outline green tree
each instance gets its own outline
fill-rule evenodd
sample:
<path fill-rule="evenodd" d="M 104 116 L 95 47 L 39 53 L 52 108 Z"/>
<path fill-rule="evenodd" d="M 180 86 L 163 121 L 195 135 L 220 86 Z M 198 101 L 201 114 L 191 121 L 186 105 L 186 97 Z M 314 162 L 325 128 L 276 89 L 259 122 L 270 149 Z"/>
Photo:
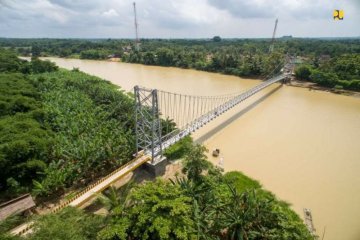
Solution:
<path fill-rule="evenodd" d="M 359 54 L 347 54 L 345 55 L 338 56 L 336 57 L 331 59 L 328 66 L 326 70 L 334 72 L 340 79 L 347 80 L 357 79 L 360 80 L 360 58 Z"/>
<path fill-rule="evenodd" d="M 221 37 L 219 36 L 215 36 L 211 39 L 215 42 L 220 42 L 221 41 Z"/>
<path fill-rule="evenodd" d="M 226 172 L 223 176 L 223 180 L 227 183 L 234 187 L 239 193 L 241 193 L 245 191 L 248 191 L 261 188 L 261 184 L 255 180 L 250 178 L 242 173 L 237 171 L 229 171 L 231 172 Z"/>
<path fill-rule="evenodd" d="M 331 88 L 335 86 L 339 80 L 337 75 L 333 73 L 323 73 L 325 72 L 314 70 L 310 76 L 311 80 L 316 83 L 322 86 L 329 87 Z"/>
<path fill-rule="evenodd" d="M 156 51 L 157 59 L 156 61 L 157 65 L 164 66 L 172 66 L 174 63 L 174 54 L 173 50 L 166 48 L 161 48 Z"/>
<path fill-rule="evenodd" d="M 107 51 L 100 49 L 92 49 L 88 50 L 84 50 L 80 52 L 80 58 L 83 59 L 106 59 L 108 55 L 109 55 Z"/>
<path fill-rule="evenodd" d="M 143 58 L 143 60 L 144 64 L 149 65 L 154 65 L 156 64 L 156 60 L 155 55 L 151 52 L 146 52 Z"/>
<path fill-rule="evenodd" d="M 303 65 L 301 66 L 297 68 L 296 67 L 295 74 L 296 78 L 302 80 L 310 80 L 311 70 L 308 66 Z"/>
<path fill-rule="evenodd" d="M 129 199 L 131 203 L 131 207 L 124 209 L 125 213 L 115 212 L 109 225 L 100 232 L 98 236 L 99 239 L 184 239 L 189 239 L 193 233 L 193 222 L 191 218 L 191 199 L 183 195 L 181 189 L 177 186 L 159 179 L 153 182 L 147 182 L 134 188 L 129 195 Z"/>
<path fill-rule="evenodd" d="M 32 240 L 57 239 L 55 240 L 89 240 L 96 239 L 97 233 L 103 226 L 103 221 L 102 217 L 96 215 L 86 214 L 80 210 L 73 208 L 67 208 L 56 214 L 49 214 L 39 217 L 35 222 L 34 226 L 33 231 L 27 239 Z"/>
<path fill-rule="evenodd" d="M 23 239 L 19 236 L 15 236 L 9 233 L 10 230 L 23 223 L 24 217 L 19 215 L 12 215 L 3 220 L 0 220 L 0 239 L 3 240 L 19 240 Z"/>
<path fill-rule="evenodd" d="M 111 187 L 108 189 L 98 197 L 99 200 L 105 207 L 110 213 L 112 213 L 116 212 L 117 214 L 120 213 L 120 214 L 126 210 L 129 204 L 129 194 L 131 187 L 132 189 L 133 184 L 130 182 L 123 186 L 119 189 L 114 188 L 116 187 Z"/>
<path fill-rule="evenodd" d="M 164 154 L 167 158 L 169 160 L 179 159 L 184 157 L 192 146 L 193 142 L 191 137 L 190 136 L 186 136 L 186 137 L 182 139 L 178 142 L 171 146 L 165 150 Z"/>
<path fill-rule="evenodd" d="M 132 231 L 135 237 L 142 239 L 189 239 L 193 231 L 193 222 L 190 216 L 191 213 L 190 198 L 183 196 L 180 188 L 169 183 L 158 179 L 154 182 L 149 182 L 138 188 L 132 193 L 131 198 L 134 204 L 131 210 L 131 215 L 130 217 L 134 223 Z"/>
<path fill-rule="evenodd" d="M 40 56 L 41 54 L 41 48 L 37 45 L 33 45 L 31 49 L 32 57 L 36 57 L 35 58 Z"/>
<path fill-rule="evenodd" d="M 56 64 L 47 60 L 43 61 L 37 58 L 32 58 L 31 63 L 31 67 L 32 73 L 36 73 L 34 74 L 41 73 L 57 71 L 58 70 L 58 66 L 56 66 Z"/>
<path fill-rule="evenodd" d="M 47 165 L 47 157 L 51 149 L 52 143 L 52 132 L 46 128 L 44 123 L 46 116 L 39 96 L 39 92 L 28 78 L 21 74 L 0 74 L 0 104 L 1 108 L 0 113 L 0 167 L 2 170 L 0 177 L 0 190 L 7 191 L 10 197 L 14 194 L 19 194 L 27 190 L 31 185 L 32 179 L 40 179 Z"/>
<path fill-rule="evenodd" d="M 216 186 L 219 181 L 210 181 L 209 177 L 204 177 L 201 183 L 196 183 L 184 177 L 176 177 L 176 180 L 171 180 L 172 184 L 177 185 L 182 189 L 184 195 L 191 198 L 192 202 L 192 218 L 194 222 L 194 226 L 197 239 L 216 239 L 215 233 L 218 231 L 215 227 L 217 219 L 216 216 L 216 210 L 220 201 L 217 197 L 218 190 Z"/>
<path fill-rule="evenodd" d="M 61 49 L 59 52 L 59 57 L 67 57 L 71 55 L 72 53 L 70 49 Z"/>
<path fill-rule="evenodd" d="M 11 51 L 3 49 L 0 48 L 0 72 L 2 73 L 13 72 L 17 72 L 19 69 L 21 64 L 19 60 L 16 56 L 16 55 L 11 52 Z"/>
<path fill-rule="evenodd" d="M 228 185 L 230 192 L 230 200 L 221 207 L 220 224 L 226 231 L 227 239 L 235 240 L 250 239 L 264 239 L 268 238 L 264 224 L 265 221 L 274 221 L 274 217 L 271 213 L 271 206 L 269 201 L 258 198 L 255 191 L 244 192 L 240 193 L 232 186 Z"/>
<path fill-rule="evenodd" d="M 161 128 L 162 126 L 161 132 L 162 136 L 165 136 L 166 134 L 170 133 L 176 129 L 176 124 L 172 118 L 171 120 L 168 116 L 166 119 L 161 119 Z"/>
<path fill-rule="evenodd" d="M 198 144 L 194 146 L 193 146 L 186 155 L 185 158 L 183 165 L 183 173 L 187 174 L 188 179 L 197 183 L 201 183 L 202 178 L 202 174 L 205 170 L 209 170 L 211 167 L 211 163 L 207 161 L 207 158 L 205 154 L 208 150 L 203 146 Z"/>

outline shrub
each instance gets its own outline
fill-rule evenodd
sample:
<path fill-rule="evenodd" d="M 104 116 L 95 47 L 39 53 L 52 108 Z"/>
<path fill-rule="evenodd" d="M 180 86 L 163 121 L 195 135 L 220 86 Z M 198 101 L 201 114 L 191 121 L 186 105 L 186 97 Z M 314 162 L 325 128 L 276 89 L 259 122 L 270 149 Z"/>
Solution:
<path fill-rule="evenodd" d="M 311 80 L 318 84 L 322 86 L 329 87 L 331 88 L 335 86 L 338 80 L 339 80 L 336 74 L 332 73 L 326 73 L 319 71 L 315 71 L 310 75 Z"/>
<path fill-rule="evenodd" d="M 311 70 L 308 66 L 304 65 L 301 66 L 297 68 L 296 67 L 295 74 L 296 78 L 302 80 L 310 80 Z"/>

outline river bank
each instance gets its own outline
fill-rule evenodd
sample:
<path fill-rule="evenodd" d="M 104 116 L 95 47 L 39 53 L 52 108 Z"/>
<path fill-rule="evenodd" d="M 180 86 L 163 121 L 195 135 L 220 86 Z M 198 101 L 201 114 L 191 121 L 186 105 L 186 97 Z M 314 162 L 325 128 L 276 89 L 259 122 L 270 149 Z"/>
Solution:
<path fill-rule="evenodd" d="M 360 103 L 358 98 L 332 94 L 322 91 L 310 91 L 301 87 L 281 86 L 277 84 L 259 93 L 199 130 L 194 138 L 206 135 L 204 144 L 210 151 L 219 147 L 223 159 L 225 171 L 238 170 L 259 181 L 268 189 L 280 198 L 292 203 L 292 208 L 302 217 L 304 208 L 311 208 L 315 226 L 321 233 L 326 225 L 326 239 L 359 239 L 360 234 L 358 230 L 360 211 L 358 204 L 360 200 L 360 179 L 358 173 L 360 169 L 358 158 L 360 151 L 357 145 L 360 134 Z M 132 91 L 134 85 L 160 89 L 171 92 L 193 95 L 211 96 L 243 91 L 259 84 L 261 80 L 245 79 L 228 75 L 170 67 L 162 67 L 103 61 L 47 58 L 65 69 L 78 68 L 82 71 L 104 78 L 121 87 L 126 91 Z M 220 159 L 208 158 L 216 165 Z"/>
<path fill-rule="evenodd" d="M 327 92 L 346 96 L 350 96 L 360 98 L 360 92 L 353 91 L 347 90 L 330 88 L 324 87 L 312 82 L 302 81 L 294 79 L 287 84 L 288 85 L 294 87 L 306 88 L 310 90 Z M 133 63 L 122 62 L 121 58 L 114 58 L 104 59 L 94 60 L 90 59 L 70 58 L 62 58 L 65 59 L 73 59 L 91 61 L 100 61 L 118 63 L 135 64 Z M 229 74 L 221 72 L 211 72 L 199 69 L 194 69 L 190 68 L 191 69 L 189 70 L 193 70 L 210 73 L 216 73 L 231 76 L 239 77 L 239 76 L 231 74 Z M 245 77 L 246 79 L 250 79 L 259 80 L 260 76 L 258 77 Z M 44 57 L 44 59 L 49 58 L 59 58 L 55 56 L 50 56 L 48 57 Z M 170 66 L 170 68 L 187 69 L 189 69 L 189 68 L 182 68 Z M 139 65 L 150 66 L 158 66 L 156 65 L 149 65 L 141 64 Z M 28 57 L 27 57 L 23 57 L 21 58 L 28 59 Z"/>
<path fill-rule="evenodd" d="M 309 89 L 309 91 L 320 91 L 332 93 L 341 95 L 354 97 L 359 98 L 360 98 L 360 92 L 353 91 L 340 89 L 329 88 L 320 86 L 315 83 L 311 82 L 302 81 L 298 80 L 291 80 L 287 85 L 294 87 L 297 87 Z"/>
<path fill-rule="evenodd" d="M 331 93 L 338 94 L 346 96 L 350 96 L 360 98 L 360 92 L 353 91 L 340 89 L 330 88 L 324 87 L 312 82 L 301 81 L 299 80 L 293 79 L 287 84 L 290 86 L 297 87 L 306 88 L 310 90 L 329 92 Z M 121 58 L 108 58 L 110 59 L 105 59 L 99 61 L 118 62 L 122 62 Z M 262 77 L 261 76 L 253 77 L 246 77 L 247 79 L 251 79 L 258 80 Z M 229 74 L 221 72 L 214 72 L 216 73 L 233 76 L 235 76 L 239 77 L 239 76 L 231 74 Z M 206 72 L 210 72 L 209 71 L 198 69 L 190 69 L 200 71 Z M 188 69 L 186 68 L 179 68 L 182 69 Z M 149 65 L 144 65 L 147 66 Z M 158 65 L 153 65 L 156 66 Z"/>

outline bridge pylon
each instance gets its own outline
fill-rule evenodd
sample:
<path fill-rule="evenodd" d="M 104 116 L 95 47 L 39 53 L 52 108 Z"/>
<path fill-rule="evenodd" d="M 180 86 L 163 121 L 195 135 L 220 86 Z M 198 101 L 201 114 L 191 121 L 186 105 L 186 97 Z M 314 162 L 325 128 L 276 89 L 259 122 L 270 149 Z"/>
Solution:
<path fill-rule="evenodd" d="M 137 153 L 142 150 L 144 150 L 146 154 L 151 155 L 153 164 L 156 160 L 159 155 L 161 160 L 162 152 L 162 145 L 161 126 L 159 106 L 157 90 L 144 88 L 137 86 L 134 87 L 135 103 L 135 115 L 136 143 Z"/>

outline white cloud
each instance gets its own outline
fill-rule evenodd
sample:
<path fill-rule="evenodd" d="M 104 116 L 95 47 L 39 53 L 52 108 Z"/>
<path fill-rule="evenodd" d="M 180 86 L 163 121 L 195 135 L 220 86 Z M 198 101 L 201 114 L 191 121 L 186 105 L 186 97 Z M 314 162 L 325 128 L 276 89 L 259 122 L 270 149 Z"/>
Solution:
<path fill-rule="evenodd" d="M 103 16 L 108 17 L 115 17 L 119 16 L 118 12 L 117 11 L 113 9 L 109 9 L 109 10 L 102 13 Z"/>
<path fill-rule="evenodd" d="M 219 20 L 219 18 L 225 13 L 211 6 L 204 0 L 199 0 L 195 2 L 191 0 L 184 0 L 182 1 L 173 1 L 173 5 L 174 7 L 177 11 L 177 17 L 193 23 L 196 24 L 210 24 L 214 23 Z"/>
<path fill-rule="evenodd" d="M 271 37 L 275 18 L 279 18 L 278 35 L 291 35 L 303 37 L 338 36 L 360 36 L 360 29 L 358 25 L 360 21 L 360 0 L 333 0 L 329 1 L 319 0 L 136 0 L 137 6 L 140 37 L 163 37 L 168 38 L 187 37 L 191 38 L 198 37 L 210 37 L 217 35 L 224 37 Z M 103 1 L 93 0 L 0 0 L 0 37 L 121 37 L 134 37 L 133 12 L 133 0 L 109 0 Z M 332 21 L 332 9 L 345 9 L 345 21 Z"/>

